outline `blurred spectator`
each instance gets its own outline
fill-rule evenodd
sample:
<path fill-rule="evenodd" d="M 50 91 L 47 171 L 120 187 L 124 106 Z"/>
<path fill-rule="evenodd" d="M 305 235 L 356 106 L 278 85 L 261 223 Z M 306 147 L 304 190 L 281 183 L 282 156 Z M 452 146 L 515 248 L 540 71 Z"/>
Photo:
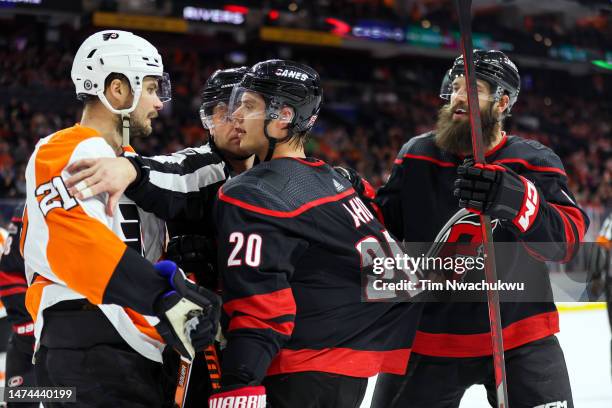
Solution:
<path fill-rule="evenodd" d="M 348 165 L 355 168 L 377 186 L 385 181 L 401 146 L 409 138 L 431 130 L 443 101 L 438 97 L 439 81 L 449 61 L 414 58 L 386 62 L 349 55 L 339 60 L 335 54 L 306 53 L 300 57 L 319 71 L 324 81 L 324 103 L 320 118 L 307 145 L 308 153 L 334 164 Z M 577 81 L 565 73 L 551 71 L 525 72 L 524 78 L 528 83 L 505 126 L 508 133 L 537 140 L 551 147 L 561 156 L 570 179 L 569 183 L 579 201 L 598 207 L 612 207 L 612 140 L 606 89 L 611 85 L 609 76 L 584 77 Z M 71 126 L 80 119 L 80 105 L 75 99 L 69 73 L 72 51 L 69 44 L 77 35 L 64 38 L 62 45 L 39 43 L 30 37 L 0 44 L 0 197 L 24 196 L 24 176 L 25 165 L 37 141 L 57 129 Z M 204 143 L 207 138 L 198 118 L 199 90 L 203 82 L 215 69 L 226 66 L 218 56 L 207 55 L 167 39 L 162 53 L 172 61 L 167 67 L 172 80 L 173 99 L 154 123 L 154 134 L 147 139 L 133 140 L 134 149 L 144 155 L 165 153 Z M 355 15 L 389 11 L 384 1 L 351 2 Z M 253 62 L 270 56 L 270 47 L 253 47 L 248 60 Z M 342 4 L 328 1 L 330 10 Z M 443 6 L 438 12 L 447 12 Z"/>

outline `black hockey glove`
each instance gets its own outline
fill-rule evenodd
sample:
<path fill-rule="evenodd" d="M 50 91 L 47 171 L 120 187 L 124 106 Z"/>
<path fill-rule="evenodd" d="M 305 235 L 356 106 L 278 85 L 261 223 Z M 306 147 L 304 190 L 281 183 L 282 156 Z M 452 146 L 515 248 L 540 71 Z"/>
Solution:
<path fill-rule="evenodd" d="M 537 217 L 540 204 L 539 194 L 534 184 L 527 179 L 517 174 L 505 166 L 492 164 L 476 164 L 472 158 L 466 158 L 464 162 L 457 170 L 458 178 L 455 182 L 454 194 L 459 200 L 459 206 L 473 213 L 490 215 L 490 216 L 511 222 L 521 233 L 527 232 L 533 225 Z"/>
<path fill-rule="evenodd" d="M 210 289 L 216 289 L 218 274 L 216 267 L 216 250 L 214 241 L 204 236 L 196 235 L 182 235 L 171 238 L 169 242 L 166 255 L 166 259 L 174 262 L 183 270 L 187 273 L 193 273 L 198 284 Z"/>
<path fill-rule="evenodd" d="M 376 192 L 372 185 L 354 169 L 347 167 L 335 166 L 334 170 L 343 177 L 350 182 L 356 192 L 361 199 L 368 207 L 373 214 L 382 222 L 382 218 L 380 209 L 374 201 L 376 194 Z"/>
<path fill-rule="evenodd" d="M 186 358 L 193 359 L 196 350 L 202 350 L 213 342 L 217 332 L 220 310 L 220 300 L 214 293 L 189 281 L 175 263 L 170 261 L 162 261 L 157 263 L 155 267 L 162 277 L 167 278 L 172 289 L 163 295 L 156 301 L 155 309 L 160 321 L 155 327 L 167 344 L 173 347 Z"/>

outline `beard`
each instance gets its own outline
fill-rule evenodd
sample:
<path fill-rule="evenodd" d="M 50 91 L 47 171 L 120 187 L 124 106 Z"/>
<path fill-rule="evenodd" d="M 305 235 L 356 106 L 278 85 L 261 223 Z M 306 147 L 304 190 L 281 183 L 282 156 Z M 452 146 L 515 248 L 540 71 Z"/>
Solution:
<path fill-rule="evenodd" d="M 139 138 L 148 137 L 152 132 L 152 127 L 144 123 L 144 121 L 139 120 L 131 116 L 129 129 L 130 129 L 129 135 L 130 139 L 135 138 Z M 117 131 L 119 135 L 123 135 L 123 127 L 121 117 L 119 114 L 117 117 Z"/>
<path fill-rule="evenodd" d="M 469 118 L 457 120 L 452 119 L 453 113 L 459 108 L 463 108 L 467 113 L 463 115 L 469 115 L 468 105 L 458 104 L 455 107 L 448 104 L 442 107 L 439 111 L 435 131 L 435 143 L 441 149 L 456 155 L 466 156 L 472 154 L 471 126 Z M 489 103 L 484 109 L 481 109 L 481 118 L 483 141 L 485 149 L 492 145 L 499 133 L 501 124 L 498 117 L 493 112 L 493 103 Z"/>
<path fill-rule="evenodd" d="M 141 122 L 131 121 L 130 124 L 130 137 L 137 138 L 141 138 L 148 137 L 152 132 L 152 127 L 148 125 L 146 125 Z"/>

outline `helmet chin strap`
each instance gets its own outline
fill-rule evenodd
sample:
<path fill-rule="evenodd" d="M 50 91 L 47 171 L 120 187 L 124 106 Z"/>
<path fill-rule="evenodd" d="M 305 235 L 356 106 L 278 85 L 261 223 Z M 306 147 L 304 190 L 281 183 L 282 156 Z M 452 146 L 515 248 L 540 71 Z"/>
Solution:
<path fill-rule="evenodd" d="M 126 147 L 129 146 L 130 142 L 130 115 L 128 112 L 127 114 L 123 113 L 121 114 L 122 128 L 122 146 Z"/>
<path fill-rule="evenodd" d="M 276 145 L 280 142 L 280 143 L 284 142 L 288 140 L 292 137 L 292 133 L 291 128 L 292 127 L 288 128 L 289 134 L 283 138 L 279 139 L 271 137 L 268 132 L 268 126 L 272 119 L 266 119 L 264 122 L 264 135 L 268 141 L 268 150 L 265 159 L 262 161 L 267 161 L 271 160 L 272 156 L 273 156 Z"/>
<path fill-rule="evenodd" d="M 268 161 L 272 158 L 276 144 L 277 144 L 277 139 L 274 138 L 268 135 L 268 126 L 271 121 L 271 119 L 266 119 L 264 122 L 264 135 L 268 141 L 268 150 L 266 155 L 263 161 Z"/>
<path fill-rule="evenodd" d="M 140 99 L 142 88 L 139 86 L 130 90 L 132 90 L 134 97 L 132 104 L 129 108 L 120 110 L 113 107 L 104 94 L 103 90 L 99 90 L 96 94 L 100 100 L 107 109 L 113 113 L 120 115 L 121 120 L 122 124 L 122 146 L 129 146 L 130 140 L 130 113 L 135 110 L 137 103 Z"/>

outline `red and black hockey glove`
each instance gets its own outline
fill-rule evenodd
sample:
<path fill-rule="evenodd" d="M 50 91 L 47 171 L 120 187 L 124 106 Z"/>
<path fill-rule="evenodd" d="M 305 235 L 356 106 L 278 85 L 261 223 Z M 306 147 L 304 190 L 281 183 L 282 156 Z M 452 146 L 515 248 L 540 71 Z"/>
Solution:
<path fill-rule="evenodd" d="M 343 177 L 350 182 L 356 192 L 361 199 L 368 207 L 373 214 L 382 222 L 382 213 L 379 207 L 374 201 L 376 194 L 374 187 L 354 169 L 347 167 L 335 166 L 334 170 Z"/>
<path fill-rule="evenodd" d="M 508 220 L 522 233 L 527 232 L 533 225 L 538 214 L 540 203 L 539 193 L 532 182 L 502 165 L 488 164 L 476 164 L 472 158 L 466 158 L 464 162 L 457 170 L 458 178 L 455 182 L 454 194 L 459 200 L 459 206 L 477 214 L 485 214 L 501 220 Z"/>
<path fill-rule="evenodd" d="M 180 354 L 189 359 L 193 359 L 196 351 L 202 350 L 213 342 L 217 332 L 220 312 L 220 300 L 214 293 L 189 281 L 175 263 L 170 261 L 162 261 L 155 264 L 155 269 L 170 282 L 171 290 L 162 295 L 156 302 L 155 309 L 160 321 L 155 327 L 166 343 L 176 349 Z"/>
<path fill-rule="evenodd" d="M 238 388 L 233 389 L 214 394 L 209 399 L 209 408 L 241 408 L 245 407 L 254 408 L 266 408 L 266 391 L 264 386 L 243 386 Z"/>

